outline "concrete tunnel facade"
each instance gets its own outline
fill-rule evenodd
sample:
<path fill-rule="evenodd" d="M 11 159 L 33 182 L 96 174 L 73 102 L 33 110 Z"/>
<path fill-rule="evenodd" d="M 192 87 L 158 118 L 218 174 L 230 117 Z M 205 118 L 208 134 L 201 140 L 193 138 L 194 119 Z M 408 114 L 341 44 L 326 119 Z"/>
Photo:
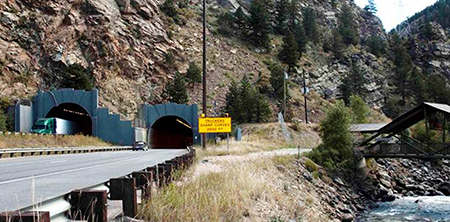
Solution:
<path fill-rule="evenodd" d="M 98 90 L 96 89 L 89 91 L 69 89 L 62 89 L 53 91 L 38 91 L 37 95 L 32 99 L 31 104 L 23 105 L 19 101 L 16 105 L 15 112 L 15 132 L 30 132 L 33 124 L 40 118 L 45 118 L 56 117 L 75 121 L 81 125 L 80 134 L 96 136 L 107 142 L 120 145 L 132 145 L 138 134 L 142 134 L 142 128 L 135 128 L 130 120 L 121 120 L 119 115 L 110 113 L 107 108 L 98 107 Z M 166 104 L 151 105 L 145 104 L 139 107 L 137 117 L 145 122 L 145 126 L 148 136 L 148 144 L 153 148 L 185 148 L 189 145 L 200 142 L 200 138 L 198 132 L 198 126 L 197 105 L 188 105 L 182 104 L 168 103 Z"/>

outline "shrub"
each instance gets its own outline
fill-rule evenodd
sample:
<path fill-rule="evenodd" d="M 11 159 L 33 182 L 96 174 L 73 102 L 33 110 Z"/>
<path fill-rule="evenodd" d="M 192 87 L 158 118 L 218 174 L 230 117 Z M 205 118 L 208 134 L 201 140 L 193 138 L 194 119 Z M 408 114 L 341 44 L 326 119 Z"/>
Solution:
<path fill-rule="evenodd" d="M 359 96 L 354 96 L 354 95 L 350 97 L 350 107 L 352 114 L 353 119 L 352 122 L 355 123 L 359 124 L 363 123 L 367 123 L 367 118 L 369 114 L 369 108 L 363 99 Z"/>
<path fill-rule="evenodd" d="M 310 158 L 315 162 L 330 170 L 334 170 L 337 168 L 351 169 L 354 165 L 353 146 L 352 135 L 350 131 L 350 111 L 344 104 L 342 101 L 338 101 L 336 105 L 328 110 L 326 117 L 320 124 L 319 134 L 323 142 L 311 152 L 308 156 Z"/>
<path fill-rule="evenodd" d="M 72 64 L 64 69 L 63 80 L 61 86 L 65 88 L 72 88 L 82 90 L 92 90 L 94 87 L 93 78 L 89 75 L 87 70 L 80 65 L 78 64 Z"/>
<path fill-rule="evenodd" d="M 305 160 L 305 165 L 306 169 L 310 171 L 311 172 L 317 171 L 318 170 L 318 166 L 310 159 L 309 158 Z"/>
<path fill-rule="evenodd" d="M 189 67 L 186 73 L 186 78 L 188 82 L 194 86 L 195 83 L 201 83 L 202 81 L 202 73 L 201 69 L 197 66 L 195 62 L 190 62 Z"/>

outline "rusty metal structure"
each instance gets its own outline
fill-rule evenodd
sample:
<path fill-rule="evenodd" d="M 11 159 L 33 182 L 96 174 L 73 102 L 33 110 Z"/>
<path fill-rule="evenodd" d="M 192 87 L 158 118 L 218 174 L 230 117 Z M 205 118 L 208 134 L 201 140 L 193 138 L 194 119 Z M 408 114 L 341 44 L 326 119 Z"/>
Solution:
<path fill-rule="evenodd" d="M 447 120 L 450 115 L 450 106 L 445 104 L 429 103 L 425 102 L 400 116 L 388 124 L 382 125 L 360 125 L 351 127 L 353 132 L 368 133 L 372 134 L 370 137 L 359 144 L 357 150 L 361 151 L 364 157 L 373 158 L 412 158 L 431 159 L 450 158 L 450 142 L 446 139 L 447 124 Z M 426 139 L 421 141 L 411 137 L 409 128 L 421 122 L 425 123 Z M 442 138 L 441 142 L 431 141 L 430 136 L 432 130 L 437 131 L 441 131 Z"/>

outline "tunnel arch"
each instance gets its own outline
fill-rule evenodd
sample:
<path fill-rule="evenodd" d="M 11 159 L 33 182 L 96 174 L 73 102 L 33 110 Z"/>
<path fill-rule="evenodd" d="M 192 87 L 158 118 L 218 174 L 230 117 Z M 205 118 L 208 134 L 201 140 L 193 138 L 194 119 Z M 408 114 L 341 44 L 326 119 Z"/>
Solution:
<path fill-rule="evenodd" d="M 172 115 L 166 115 L 168 116 L 163 116 L 154 121 L 152 125 L 149 128 L 148 133 L 149 143 L 149 147 L 153 149 L 162 148 L 185 148 L 194 144 L 194 132 L 190 123 L 183 118 L 178 116 Z"/>
<path fill-rule="evenodd" d="M 92 119 L 89 111 L 82 106 L 78 104 L 74 103 L 61 103 L 51 108 L 45 116 L 45 118 L 53 118 L 51 117 L 59 118 L 75 122 L 78 126 L 78 129 L 75 134 L 91 135 L 93 134 Z"/>

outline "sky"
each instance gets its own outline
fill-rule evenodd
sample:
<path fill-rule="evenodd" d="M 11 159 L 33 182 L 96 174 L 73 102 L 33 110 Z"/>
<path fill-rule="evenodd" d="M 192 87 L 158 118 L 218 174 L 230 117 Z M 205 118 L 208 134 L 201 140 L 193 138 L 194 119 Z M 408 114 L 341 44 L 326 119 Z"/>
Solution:
<path fill-rule="evenodd" d="M 389 31 L 394 28 L 400 23 L 405 20 L 409 17 L 413 16 L 416 12 L 420 12 L 428 6 L 433 4 L 438 0 L 374 0 L 375 3 L 378 10 L 377 15 L 382 21 L 383 24 L 386 31 Z M 355 3 L 362 8 L 368 4 L 367 0 L 355 0 Z"/>

